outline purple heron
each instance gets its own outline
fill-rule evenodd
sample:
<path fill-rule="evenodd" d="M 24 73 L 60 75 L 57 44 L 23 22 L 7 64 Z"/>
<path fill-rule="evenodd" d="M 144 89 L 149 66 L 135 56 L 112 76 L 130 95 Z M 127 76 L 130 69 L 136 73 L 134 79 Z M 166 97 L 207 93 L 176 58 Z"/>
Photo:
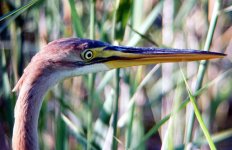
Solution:
<path fill-rule="evenodd" d="M 13 133 L 12 144 L 14 150 L 39 150 L 37 130 L 39 114 L 45 93 L 54 85 L 61 80 L 71 77 L 96 72 L 105 71 L 116 68 L 120 68 L 134 66 L 170 62 L 192 61 L 201 60 L 206 60 L 216 58 L 221 58 L 226 55 L 221 53 L 194 50 L 178 49 L 156 48 L 144 48 L 134 47 L 114 46 L 107 43 L 87 39 L 71 38 L 64 39 L 60 39 L 52 42 L 47 45 L 33 57 L 31 61 L 26 68 L 22 76 L 12 91 L 19 91 L 19 95 L 15 107 L 15 119 Z"/>

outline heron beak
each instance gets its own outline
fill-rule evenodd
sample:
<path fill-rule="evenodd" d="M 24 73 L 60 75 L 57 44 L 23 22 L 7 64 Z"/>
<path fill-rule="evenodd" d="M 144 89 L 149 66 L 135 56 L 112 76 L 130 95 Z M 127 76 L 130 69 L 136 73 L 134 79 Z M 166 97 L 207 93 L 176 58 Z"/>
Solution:
<path fill-rule="evenodd" d="M 120 68 L 134 66 L 152 64 L 171 62 L 179 62 L 190 61 L 205 60 L 217 58 L 221 58 L 225 56 L 225 54 L 214 52 L 210 52 L 197 50 L 187 49 L 179 49 L 157 48 L 142 48 L 134 47 L 114 46 L 108 46 L 103 49 L 103 53 L 107 59 L 106 59 L 105 63 L 108 67 L 112 69 L 115 68 Z"/>

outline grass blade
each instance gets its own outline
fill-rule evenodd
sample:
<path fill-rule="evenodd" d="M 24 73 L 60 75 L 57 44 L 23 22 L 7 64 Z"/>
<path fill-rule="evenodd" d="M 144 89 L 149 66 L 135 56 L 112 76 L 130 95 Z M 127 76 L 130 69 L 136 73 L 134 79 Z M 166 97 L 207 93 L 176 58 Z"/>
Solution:
<path fill-rule="evenodd" d="M 92 141 L 93 123 L 92 124 L 93 119 L 92 114 L 92 108 L 94 100 L 94 92 L 95 74 L 89 74 L 88 77 L 88 89 L 89 87 L 88 104 L 89 108 L 88 115 L 88 119 L 87 124 L 88 122 L 87 129 L 87 142 L 88 140 L 87 146 L 87 150 L 89 150 L 91 149 L 90 145 Z M 96 2 L 95 0 L 91 0 L 90 3 L 90 39 L 94 39 L 95 37 L 95 2 Z"/>
<path fill-rule="evenodd" d="M 31 0 L 29 3 L 14 10 L 0 17 L 0 22 L 3 21 L 3 20 L 8 18 L 13 15 L 17 13 L 21 13 L 20 14 L 24 12 L 26 10 L 32 6 L 37 2 L 39 1 L 37 0 Z"/>
<path fill-rule="evenodd" d="M 211 136 L 210 135 L 208 130 L 205 124 L 198 108 L 195 97 L 191 94 L 190 89 L 188 85 L 185 77 L 183 72 L 182 71 L 181 69 L 182 74 L 186 87 L 186 88 L 188 92 L 189 97 L 194 109 L 195 114 L 197 119 L 204 134 L 207 140 L 211 150 L 216 150 L 216 147 L 213 141 Z"/>
<path fill-rule="evenodd" d="M 213 141 L 216 143 L 221 142 L 219 141 L 224 141 L 224 140 L 229 138 L 232 137 L 232 129 L 228 129 L 228 130 L 220 132 L 220 133 L 213 134 L 212 137 Z M 195 141 L 193 142 L 198 145 L 202 145 L 207 144 L 207 142 L 203 136 L 202 138 L 199 138 Z"/>
<path fill-rule="evenodd" d="M 131 4 L 132 2 L 131 0 L 129 1 L 117 0 L 116 2 L 114 16 L 113 26 L 112 39 L 115 43 L 119 43 L 120 42 L 123 40 L 126 24 L 127 24 L 131 14 L 131 5 L 129 5 L 130 7 L 128 8 L 128 4 Z M 116 69 L 116 96 L 114 113 L 113 124 L 113 140 L 112 149 L 115 150 L 116 150 L 118 146 L 117 135 L 118 114 L 118 107 L 120 91 L 120 69 Z"/>
<path fill-rule="evenodd" d="M 112 115 L 114 106 L 115 94 L 113 90 L 109 90 L 111 91 L 107 94 L 106 95 L 106 99 L 100 112 L 100 115 L 95 124 L 94 129 L 94 138 L 93 136 L 94 141 L 94 145 L 96 145 L 102 149 L 107 140 L 107 132 L 109 131 L 110 123 L 110 119 Z"/>
<path fill-rule="evenodd" d="M 214 7 L 212 17 L 212 21 L 211 19 L 210 26 L 208 32 L 207 37 L 204 48 L 205 51 L 208 51 L 210 47 L 212 41 L 213 35 L 216 25 L 220 8 L 221 3 L 220 0 L 216 0 L 214 4 Z M 198 72 L 196 85 L 195 87 L 195 91 L 199 90 L 201 88 L 205 72 L 206 72 L 208 61 L 201 61 Z M 187 143 L 191 141 L 193 129 L 194 119 L 195 119 L 193 110 L 191 110 L 190 113 L 189 122 L 187 128 L 187 135 L 186 139 Z"/>
<path fill-rule="evenodd" d="M 75 5 L 75 1 L 73 0 L 69 0 L 69 2 L 71 9 L 71 13 L 73 26 L 76 33 L 77 37 L 83 38 L 84 36 L 83 29 L 82 25 L 81 20 L 76 10 Z"/>
<path fill-rule="evenodd" d="M 155 18 L 158 16 L 162 9 L 163 5 L 163 0 L 161 0 L 155 7 L 145 20 L 143 23 L 137 30 L 140 34 L 145 34 L 145 33 L 154 22 Z M 134 46 L 138 43 L 141 38 L 140 35 L 135 34 L 130 40 L 127 44 L 127 46 Z"/>
<path fill-rule="evenodd" d="M 120 90 L 120 86 L 119 81 L 120 83 L 120 78 L 119 73 L 120 75 L 120 69 L 116 69 L 116 93 L 115 102 L 114 107 L 115 105 L 114 111 L 115 109 L 114 113 L 113 126 L 113 145 L 112 143 L 113 150 L 117 150 L 117 146 L 118 148 L 117 143 L 118 143 L 117 138 L 117 130 L 118 114 L 118 108 L 119 100 Z"/>
<path fill-rule="evenodd" d="M 79 130 L 76 126 L 70 119 L 63 114 L 61 116 L 66 125 L 67 125 L 72 132 L 72 133 L 75 137 L 80 143 L 81 144 L 85 147 L 87 147 L 87 139 L 80 134 Z M 97 149 L 92 145 L 90 145 L 91 148 L 95 150 Z"/>

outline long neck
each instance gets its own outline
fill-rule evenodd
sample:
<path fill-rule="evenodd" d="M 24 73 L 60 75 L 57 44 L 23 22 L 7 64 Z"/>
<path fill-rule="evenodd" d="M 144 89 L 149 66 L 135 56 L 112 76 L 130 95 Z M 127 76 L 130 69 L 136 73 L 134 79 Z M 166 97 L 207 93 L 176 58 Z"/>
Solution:
<path fill-rule="evenodd" d="M 37 130 L 39 113 L 41 108 L 42 103 L 44 94 L 45 94 L 49 87 L 49 83 L 47 83 L 45 79 L 40 79 L 35 81 L 28 79 L 22 86 L 19 95 L 15 108 L 15 121 L 14 125 L 12 142 L 13 150 L 38 150 L 39 148 Z"/>

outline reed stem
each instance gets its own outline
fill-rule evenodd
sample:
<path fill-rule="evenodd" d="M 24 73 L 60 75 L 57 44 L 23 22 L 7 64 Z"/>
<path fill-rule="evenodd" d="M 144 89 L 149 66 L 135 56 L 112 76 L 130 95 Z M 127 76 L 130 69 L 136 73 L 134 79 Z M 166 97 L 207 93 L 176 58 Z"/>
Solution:
<path fill-rule="evenodd" d="M 220 10 L 220 6 L 221 4 L 220 0 L 216 0 L 214 4 L 214 7 L 212 15 L 212 19 L 211 19 L 209 28 L 205 44 L 204 49 L 205 51 L 209 51 L 210 46 L 212 42 L 212 40 L 216 25 L 218 19 L 218 15 Z M 201 88 L 204 76 L 207 68 L 208 62 L 209 61 L 201 61 L 200 64 L 198 72 L 196 85 L 195 87 L 195 91 L 197 91 Z M 194 112 L 193 107 L 190 111 L 189 124 L 188 122 L 187 131 L 187 135 L 186 142 L 189 144 L 192 138 L 193 130 L 194 119 L 195 120 Z"/>
<path fill-rule="evenodd" d="M 93 122 L 92 113 L 92 108 L 94 100 L 93 101 L 94 93 L 94 86 L 95 78 L 95 74 L 89 74 L 88 77 L 88 86 L 89 90 L 88 101 L 88 105 L 89 109 L 88 114 L 88 125 L 87 130 L 88 128 L 87 135 L 87 150 L 90 150 L 91 148 L 92 137 L 93 127 L 92 120 Z M 96 1 L 94 0 L 90 0 L 90 39 L 95 39 L 95 5 Z"/>

